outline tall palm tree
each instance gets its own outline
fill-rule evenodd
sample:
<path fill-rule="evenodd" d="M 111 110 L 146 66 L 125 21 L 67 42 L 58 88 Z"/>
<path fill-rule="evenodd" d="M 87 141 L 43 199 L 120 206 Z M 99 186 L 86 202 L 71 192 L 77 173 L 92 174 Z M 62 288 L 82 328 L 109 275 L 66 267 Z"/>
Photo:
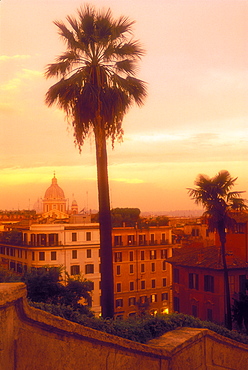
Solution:
<path fill-rule="evenodd" d="M 195 202 L 197 204 L 201 204 L 206 211 L 203 213 L 208 217 L 209 231 L 217 231 L 221 245 L 221 251 L 224 275 L 225 299 L 226 325 L 228 329 L 232 329 L 230 293 L 228 277 L 228 270 L 226 262 L 226 252 L 225 248 L 226 242 L 226 229 L 232 226 L 234 222 L 231 212 L 233 210 L 241 210 L 246 208 L 245 201 L 244 199 L 240 197 L 241 191 L 230 191 L 233 187 L 237 178 L 232 178 L 229 172 L 225 170 L 222 170 L 215 176 L 211 178 L 205 175 L 200 174 L 195 182 L 196 188 L 189 188 L 188 190 L 189 194 Z"/>
<path fill-rule="evenodd" d="M 74 130 L 75 143 L 80 150 L 87 136 L 93 132 L 95 138 L 98 187 L 100 235 L 102 310 L 103 317 L 113 317 L 114 309 L 112 252 L 111 221 L 107 161 L 107 148 L 106 143 L 107 139 L 111 139 L 113 147 L 115 140 L 121 140 L 123 135 L 122 124 L 123 118 L 132 104 L 142 105 L 147 92 L 145 83 L 135 77 L 137 61 L 144 55 L 144 51 L 138 41 L 132 39 L 131 33 L 134 22 L 123 16 L 116 20 L 113 19 L 111 11 L 96 11 L 94 7 L 87 5 L 77 10 L 77 19 L 67 15 L 68 28 L 63 22 L 54 22 L 67 46 L 66 52 L 57 57 L 55 63 L 47 65 L 45 74 L 47 78 L 56 77 L 60 80 L 48 89 L 46 96 L 46 104 L 50 106 L 56 103 L 65 113 Z"/>

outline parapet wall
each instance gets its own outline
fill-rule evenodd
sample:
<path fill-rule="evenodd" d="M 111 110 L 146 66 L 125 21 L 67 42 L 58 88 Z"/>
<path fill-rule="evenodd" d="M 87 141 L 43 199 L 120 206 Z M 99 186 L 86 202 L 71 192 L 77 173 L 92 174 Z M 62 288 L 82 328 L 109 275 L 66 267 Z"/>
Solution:
<path fill-rule="evenodd" d="M 248 346 L 229 340 L 206 329 L 181 328 L 165 334 L 159 338 L 151 340 L 147 345 L 137 343 L 76 324 L 29 306 L 26 300 L 26 289 L 24 284 L 20 283 L 0 284 L 0 370 L 7 370 L 82 370 L 132 370 L 137 369 L 148 370 L 186 370 L 203 369 L 208 370 L 219 369 L 248 369 Z"/>

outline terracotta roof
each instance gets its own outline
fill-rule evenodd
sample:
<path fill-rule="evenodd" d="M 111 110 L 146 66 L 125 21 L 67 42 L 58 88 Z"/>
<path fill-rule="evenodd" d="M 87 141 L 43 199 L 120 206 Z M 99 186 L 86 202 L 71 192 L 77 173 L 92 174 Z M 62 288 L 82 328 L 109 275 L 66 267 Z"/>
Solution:
<path fill-rule="evenodd" d="M 248 212 L 244 211 L 240 212 L 236 212 L 232 211 L 233 212 L 230 212 L 231 219 L 232 217 L 236 222 L 240 223 L 244 223 L 248 222 Z"/>
<path fill-rule="evenodd" d="M 168 258 L 166 261 L 176 266 L 183 266 L 205 268 L 216 269 L 220 270 L 223 269 L 223 265 L 220 251 L 220 247 L 212 246 L 210 247 L 194 248 L 188 247 L 184 247 L 175 249 L 173 257 Z M 248 268 L 248 263 L 232 254 L 232 252 L 227 252 L 226 258 L 228 269 L 239 269 Z"/>

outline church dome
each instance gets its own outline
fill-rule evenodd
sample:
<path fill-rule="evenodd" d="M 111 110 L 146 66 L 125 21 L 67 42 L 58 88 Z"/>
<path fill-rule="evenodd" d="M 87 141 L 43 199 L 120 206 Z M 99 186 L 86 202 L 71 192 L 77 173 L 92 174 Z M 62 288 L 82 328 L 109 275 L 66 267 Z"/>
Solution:
<path fill-rule="evenodd" d="M 46 190 L 44 198 L 45 200 L 54 199 L 65 199 L 64 191 L 58 186 L 56 176 L 55 178 L 55 174 L 53 180 L 52 178 L 52 183 L 48 189 Z"/>

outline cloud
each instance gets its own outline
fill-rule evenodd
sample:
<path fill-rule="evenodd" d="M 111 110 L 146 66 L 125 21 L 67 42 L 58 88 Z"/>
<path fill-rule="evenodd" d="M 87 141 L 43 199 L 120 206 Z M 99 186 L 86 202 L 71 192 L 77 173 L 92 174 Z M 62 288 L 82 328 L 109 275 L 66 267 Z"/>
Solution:
<path fill-rule="evenodd" d="M 144 180 L 135 178 L 110 178 L 111 181 L 120 182 L 126 183 L 129 184 L 137 184 L 144 183 Z"/>
<path fill-rule="evenodd" d="M 5 83 L 0 86 L 0 90 L 5 91 L 9 91 L 18 90 L 21 86 L 22 83 L 34 78 L 39 78 L 43 76 L 42 72 L 34 70 L 24 69 L 22 69 L 21 72 L 17 73 L 17 76 L 11 79 Z"/>
<path fill-rule="evenodd" d="M 2 62 L 13 60 L 25 60 L 30 58 L 32 56 L 28 55 L 16 55 L 12 56 L 4 55 L 0 55 L 0 61 L 4 61 Z"/>
<path fill-rule="evenodd" d="M 10 80 L 4 84 L 3 83 L 0 87 L 0 89 L 3 91 L 11 91 L 15 90 L 19 88 L 21 83 L 21 79 L 19 78 L 14 78 Z"/>

